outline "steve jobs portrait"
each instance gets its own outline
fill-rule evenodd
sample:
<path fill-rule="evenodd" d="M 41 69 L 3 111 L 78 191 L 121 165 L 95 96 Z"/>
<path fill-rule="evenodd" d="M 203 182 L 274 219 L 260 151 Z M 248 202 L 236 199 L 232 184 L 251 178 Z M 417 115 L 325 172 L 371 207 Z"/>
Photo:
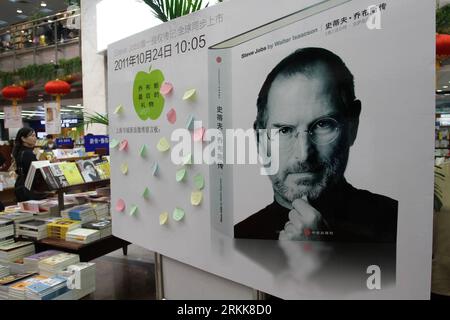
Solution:
<path fill-rule="evenodd" d="M 234 226 L 235 238 L 286 240 L 303 240 L 390 243 L 396 243 L 398 202 L 386 196 L 355 188 L 344 178 L 351 148 L 357 138 L 359 118 L 363 104 L 355 95 L 353 75 L 341 58 L 329 50 L 311 47 L 299 49 L 280 61 L 267 76 L 260 90 L 257 100 L 257 114 L 254 126 L 259 140 L 261 132 L 267 135 L 268 141 L 277 137 L 279 145 L 279 171 L 269 176 L 274 191 L 274 202 Z"/>

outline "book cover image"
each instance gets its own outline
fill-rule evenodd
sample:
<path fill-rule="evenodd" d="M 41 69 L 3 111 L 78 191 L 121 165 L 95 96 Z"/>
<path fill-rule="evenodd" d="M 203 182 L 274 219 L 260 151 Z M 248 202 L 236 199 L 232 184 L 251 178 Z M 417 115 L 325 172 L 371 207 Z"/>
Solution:
<path fill-rule="evenodd" d="M 216 228 L 236 238 L 276 240 L 308 240 L 346 242 L 396 243 L 398 202 L 393 196 L 396 192 L 371 193 L 353 186 L 352 181 L 344 176 L 353 145 L 358 134 L 358 125 L 362 104 L 355 92 L 354 73 L 360 82 L 364 81 L 363 69 L 351 68 L 355 55 L 346 53 L 349 43 L 336 42 L 338 35 L 323 39 L 323 27 L 331 16 L 338 16 L 351 0 L 335 0 L 321 2 L 214 45 L 209 48 L 210 94 L 210 120 L 217 123 L 217 105 L 223 108 L 222 124 L 225 130 L 240 128 L 253 131 L 255 139 L 250 141 L 244 152 L 259 151 L 258 156 L 267 158 L 268 164 L 259 166 L 266 171 L 254 172 L 258 165 L 225 164 L 223 170 L 211 165 L 211 196 L 213 200 L 212 221 Z M 245 190 L 260 179 L 265 175 L 265 185 L 272 189 L 267 197 L 250 202 Z M 245 74 L 251 74 L 254 81 L 243 86 L 240 81 Z M 366 204 L 364 219 L 360 214 L 362 202 Z M 356 35 L 366 24 L 354 27 Z M 245 113 L 240 110 L 242 105 L 252 109 Z M 224 148 L 224 158 L 228 160 L 227 154 L 228 148 Z M 225 134 L 224 144 L 231 143 Z M 351 32 L 349 26 L 340 33 Z M 256 176 L 250 178 L 251 170 Z"/>
<path fill-rule="evenodd" d="M 59 164 L 59 167 L 63 173 L 66 178 L 69 185 L 71 185 L 82 184 L 84 181 L 77 167 L 76 163 L 72 162 L 64 162 Z"/>
<path fill-rule="evenodd" d="M 69 186 L 69 183 L 66 178 L 60 167 L 60 164 L 56 163 L 49 166 L 51 172 L 55 180 L 60 188 Z"/>
<path fill-rule="evenodd" d="M 97 172 L 101 179 L 109 179 L 110 177 L 110 164 L 107 160 L 99 159 L 93 161 L 95 165 Z"/>
<path fill-rule="evenodd" d="M 85 182 L 89 182 L 101 180 L 101 178 L 99 174 L 93 161 L 91 160 L 79 160 L 81 161 L 77 161 L 80 171 L 83 177 Z"/>

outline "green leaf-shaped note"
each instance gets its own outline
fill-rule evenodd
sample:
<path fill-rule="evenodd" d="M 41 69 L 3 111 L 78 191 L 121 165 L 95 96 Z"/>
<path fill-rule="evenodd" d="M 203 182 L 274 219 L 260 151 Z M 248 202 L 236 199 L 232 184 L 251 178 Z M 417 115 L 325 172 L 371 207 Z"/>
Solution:
<path fill-rule="evenodd" d="M 177 208 L 174 209 L 172 216 L 175 221 L 179 221 L 184 218 L 185 213 L 183 209 L 177 207 Z"/>
<path fill-rule="evenodd" d="M 176 181 L 179 182 L 180 182 L 185 178 L 186 174 L 186 169 L 184 168 L 181 169 L 176 172 Z"/>
<path fill-rule="evenodd" d="M 199 173 L 198 174 L 194 176 L 194 183 L 195 187 L 199 190 L 202 190 L 204 187 L 204 180 L 203 176 Z"/>

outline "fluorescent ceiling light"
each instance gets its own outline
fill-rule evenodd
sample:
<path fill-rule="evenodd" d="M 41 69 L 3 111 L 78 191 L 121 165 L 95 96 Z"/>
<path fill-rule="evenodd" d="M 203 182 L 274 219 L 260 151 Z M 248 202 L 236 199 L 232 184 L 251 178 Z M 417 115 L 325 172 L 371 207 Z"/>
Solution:
<path fill-rule="evenodd" d="M 441 87 L 445 89 L 449 88 L 449 86 L 445 85 Z"/>
<path fill-rule="evenodd" d="M 18 9 L 15 11 L 19 14 L 22 14 L 24 12 L 20 9 Z"/>
<path fill-rule="evenodd" d="M 439 93 L 443 91 L 444 90 L 439 89 L 435 91 Z"/>
<path fill-rule="evenodd" d="M 46 7 L 47 5 L 43 0 L 40 5 L 42 7 Z"/>

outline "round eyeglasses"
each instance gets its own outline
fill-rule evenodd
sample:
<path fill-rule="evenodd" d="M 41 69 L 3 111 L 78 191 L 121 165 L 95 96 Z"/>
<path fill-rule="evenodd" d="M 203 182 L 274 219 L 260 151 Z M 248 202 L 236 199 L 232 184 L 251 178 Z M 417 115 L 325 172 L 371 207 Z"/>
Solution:
<path fill-rule="evenodd" d="M 328 117 L 318 119 L 311 124 L 307 130 L 298 130 L 297 127 L 288 125 L 275 128 L 271 128 L 267 133 L 269 140 L 271 140 L 278 135 L 280 146 L 291 146 L 296 140 L 301 132 L 306 132 L 309 138 L 314 144 L 319 145 L 324 145 L 329 144 L 336 140 L 340 133 L 341 129 L 341 125 L 335 118 Z"/>

